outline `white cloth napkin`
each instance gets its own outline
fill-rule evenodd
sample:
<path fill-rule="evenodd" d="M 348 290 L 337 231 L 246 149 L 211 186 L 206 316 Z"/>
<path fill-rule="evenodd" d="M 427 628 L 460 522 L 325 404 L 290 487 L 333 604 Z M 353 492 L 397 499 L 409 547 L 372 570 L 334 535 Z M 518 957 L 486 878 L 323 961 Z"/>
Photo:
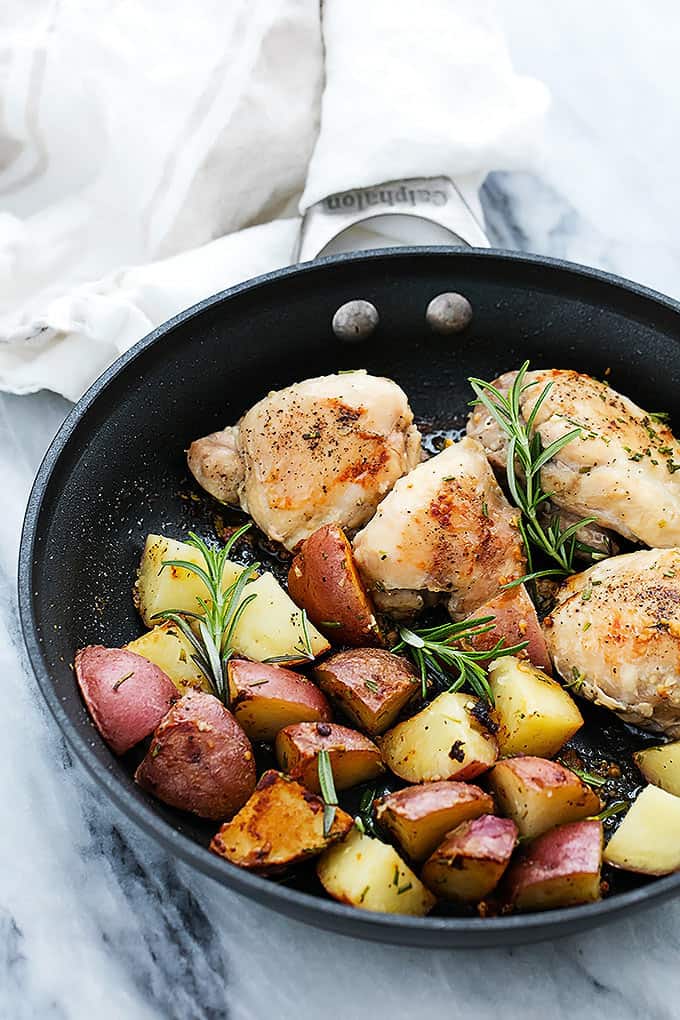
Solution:
<path fill-rule="evenodd" d="M 322 24 L 318 0 L 197 0 L 192 4 L 146 0 L 34 0 L 6 0 L 0 15 L 7 55 L 0 66 L 0 388 L 21 394 L 47 387 L 75 400 L 112 360 L 163 320 L 213 292 L 291 261 L 299 224 L 297 213 L 334 191 L 410 176 L 450 175 L 471 195 L 489 170 L 528 165 L 548 99 L 542 84 L 515 74 L 489 0 L 324 0 Z"/>

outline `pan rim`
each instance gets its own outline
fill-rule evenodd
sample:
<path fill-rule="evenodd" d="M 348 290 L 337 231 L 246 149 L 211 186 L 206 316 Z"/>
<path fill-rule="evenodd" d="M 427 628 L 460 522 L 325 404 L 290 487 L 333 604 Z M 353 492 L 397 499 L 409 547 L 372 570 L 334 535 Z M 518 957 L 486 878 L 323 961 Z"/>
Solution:
<path fill-rule="evenodd" d="M 492 918 L 418 917 L 367 912 L 275 883 L 228 864 L 174 828 L 150 805 L 131 797 L 110 769 L 103 769 L 89 742 L 82 736 L 64 708 L 51 681 L 50 671 L 42 652 L 35 611 L 32 579 L 38 521 L 56 468 L 81 420 L 104 391 L 134 360 L 179 325 L 245 291 L 253 291 L 274 281 L 301 276 L 332 265 L 387 259 L 447 257 L 534 265 L 567 272 L 572 276 L 602 283 L 643 298 L 680 316 L 680 303 L 654 290 L 611 273 L 550 257 L 498 250 L 441 246 L 385 248 L 329 256 L 266 273 L 207 297 L 158 326 L 117 359 L 97 379 L 69 412 L 50 444 L 39 467 L 29 496 L 21 536 L 18 567 L 18 605 L 21 629 L 31 666 L 42 695 L 68 744 L 91 775 L 126 816 L 176 857 L 213 879 L 243 895 L 305 921 L 349 935 L 413 945 L 437 944 L 452 947 L 449 935 L 461 944 L 465 935 L 471 936 L 468 945 L 492 946 L 547 938 L 604 923 L 627 910 L 649 906 L 680 891 L 680 873 L 659 878 L 648 884 L 594 903 L 555 910 Z"/>

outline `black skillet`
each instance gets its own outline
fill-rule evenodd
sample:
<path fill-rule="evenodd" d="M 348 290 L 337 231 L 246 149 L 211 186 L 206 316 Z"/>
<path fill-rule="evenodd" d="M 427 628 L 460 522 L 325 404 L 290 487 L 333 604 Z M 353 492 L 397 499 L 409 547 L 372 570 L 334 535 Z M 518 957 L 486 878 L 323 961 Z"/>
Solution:
<path fill-rule="evenodd" d="M 435 248 L 399 249 L 331 258 L 266 275 L 204 301 L 155 330 L 107 370 L 71 412 L 45 457 L 30 497 L 21 546 L 19 580 L 20 612 L 28 651 L 42 691 L 69 744 L 115 802 L 171 853 L 223 884 L 291 916 L 350 935 L 397 943 L 438 946 L 486 946 L 526 942 L 579 930 L 671 896 L 680 890 L 680 874 L 651 882 L 613 875 L 611 894 L 597 904 L 537 914 L 483 918 L 440 916 L 418 919 L 362 912 L 321 897 L 307 878 L 277 884 L 232 867 L 205 849 L 212 829 L 154 801 L 132 783 L 133 760 L 117 760 L 99 738 L 80 699 L 71 669 L 75 649 L 88 643 L 123 644 L 142 632 L 129 592 L 145 534 L 159 531 L 182 538 L 191 525 L 211 534 L 215 508 L 197 496 L 187 477 L 183 452 L 190 440 L 233 421 L 268 391 L 310 376 L 359 367 L 394 378 L 407 392 L 416 415 L 428 431 L 456 427 L 464 421 L 471 374 L 490 379 L 530 358 L 532 367 L 570 367 L 602 377 L 648 410 L 674 410 L 680 379 L 680 305 L 653 292 L 603 273 L 547 259 L 486 250 Z M 630 749 L 643 739 L 602 711 L 592 710 L 577 749 L 587 765 L 610 761 L 624 763 L 623 777 L 610 793 L 631 796 L 640 779 L 627 764 Z M 434 336 L 426 326 L 424 312 L 432 296 L 454 289 L 470 299 L 475 317 L 465 333 L 451 339 Z M 381 316 L 377 333 L 361 344 L 345 345 L 333 336 L 330 321 L 339 304 L 358 296 L 374 302 Z"/>

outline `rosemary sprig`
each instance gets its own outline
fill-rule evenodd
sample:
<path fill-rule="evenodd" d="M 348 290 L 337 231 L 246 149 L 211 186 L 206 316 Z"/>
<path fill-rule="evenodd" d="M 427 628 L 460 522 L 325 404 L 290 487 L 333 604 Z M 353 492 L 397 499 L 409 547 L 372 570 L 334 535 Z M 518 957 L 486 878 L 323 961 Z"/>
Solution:
<path fill-rule="evenodd" d="M 323 832 L 326 837 L 330 834 L 337 810 L 338 800 L 334 782 L 332 767 L 328 750 L 321 748 L 318 753 L 317 763 L 319 784 L 324 803 Z"/>
<path fill-rule="evenodd" d="M 538 431 L 533 431 L 539 410 L 553 386 L 549 381 L 539 395 L 528 418 L 524 420 L 520 406 L 521 396 L 536 383 L 524 383 L 530 362 L 526 361 L 521 367 L 507 396 L 490 383 L 476 378 L 468 379 L 477 397 L 472 403 L 484 406 L 508 439 L 506 472 L 508 485 L 513 501 L 522 514 L 519 525 L 527 556 L 528 574 L 514 584 L 540 576 L 565 576 L 574 572 L 574 555 L 579 547 L 577 534 L 580 529 L 594 521 L 593 517 L 584 518 L 563 529 L 556 518 L 546 525 L 540 522 L 539 511 L 552 496 L 542 488 L 540 473 L 542 468 L 568 444 L 582 434 L 582 428 L 576 427 L 544 448 Z M 538 550 L 556 564 L 553 569 L 533 572 L 532 550 Z"/>
<path fill-rule="evenodd" d="M 205 598 L 197 598 L 202 614 L 185 610 L 168 610 L 155 615 L 153 619 L 165 619 L 173 622 L 194 649 L 192 658 L 210 685 L 214 693 L 227 706 L 229 702 L 229 687 L 227 677 L 227 664 L 233 653 L 232 643 L 236 626 L 247 605 L 255 598 L 256 594 L 244 595 L 247 584 L 254 579 L 259 563 L 246 566 L 231 585 L 224 587 L 224 575 L 229 554 L 236 541 L 252 526 L 248 523 L 231 535 L 226 544 L 219 549 L 210 548 L 195 532 L 190 532 L 186 543 L 201 552 L 203 563 L 198 564 L 183 560 L 164 560 L 160 571 L 173 566 L 185 569 L 201 579 L 206 589 Z M 190 621 L 194 622 L 197 632 L 190 626 Z"/>
<path fill-rule="evenodd" d="M 595 820 L 604 821 L 624 811 L 630 806 L 628 801 L 619 800 L 611 803 L 602 811 L 598 814 L 591 816 L 589 820 Z"/>
<path fill-rule="evenodd" d="M 428 675 L 432 676 L 449 691 L 457 691 L 466 686 L 476 695 L 492 704 L 494 700 L 485 670 L 481 664 L 499 655 L 511 655 L 525 648 L 529 642 L 525 641 L 506 647 L 503 637 L 490 649 L 477 651 L 465 646 L 476 637 L 494 629 L 495 616 L 485 616 L 477 619 L 445 624 L 415 631 L 405 627 L 399 628 L 400 642 L 391 649 L 395 653 L 406 651 L 419 671 L 423 701 L 427 698 Z M 451 669 L 456 672 L 452 682 Z"/>

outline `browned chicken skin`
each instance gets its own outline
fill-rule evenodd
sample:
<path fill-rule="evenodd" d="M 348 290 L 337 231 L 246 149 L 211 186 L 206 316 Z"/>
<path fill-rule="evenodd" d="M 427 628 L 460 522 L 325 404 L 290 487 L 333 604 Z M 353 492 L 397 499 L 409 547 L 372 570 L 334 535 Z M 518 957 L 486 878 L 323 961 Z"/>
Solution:
<path fill-rule="evenodd" d="M 381 503 L 375 516 L 354 539 L 354 555 L 362 576 L 380 607 L 402 615 L 418 610 L 425 603 L 445 598 L 452 616 L 463 619 L 495 594 L 503 583 L 523 575 L 526 566 L 517 526 L 518 514 L 509 505 L 496 481 L 480 443 L 467 437 L 417 467 L 397 482 L 393 490 Z"/>

